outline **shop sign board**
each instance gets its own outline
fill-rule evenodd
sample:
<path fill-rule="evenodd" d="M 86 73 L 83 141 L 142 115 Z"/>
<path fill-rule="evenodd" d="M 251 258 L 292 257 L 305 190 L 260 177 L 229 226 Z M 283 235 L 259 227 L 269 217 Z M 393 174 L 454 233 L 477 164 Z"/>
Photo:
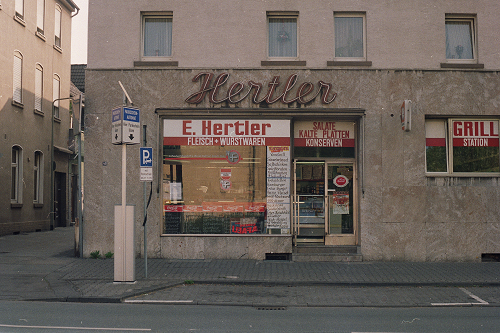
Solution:
<path fill-rule="evenodd" d="M 354 122 L 314 121 L 299 121 L 294 123 L 294 145 L 297 147 L 355 147 L 355 141 Z"/>
<path fill-rule="evenodd" d="M 237 119 L 210 120 L 190 119 L 169 119 L 164 121 L 164 145 L 204 146 L 273 146 L 290 145 L 290 132 L 289 121 L 264 119 L 266 120 L 252 119 L 247 120 Z"/>
<path fill-rule="evenodd" d="M 136 108 L 122 106 L 116 108 L 112 110 L 112 144 L 140 144 L 140 110 Z"/>
<path fill-rule="evenodd" d="M 478 121 L 470 120 L 453 120 L 452 124 L 453 132 L 453 147 L 499 147 L 499 126 L 497 120 L 482 120 Z"/>

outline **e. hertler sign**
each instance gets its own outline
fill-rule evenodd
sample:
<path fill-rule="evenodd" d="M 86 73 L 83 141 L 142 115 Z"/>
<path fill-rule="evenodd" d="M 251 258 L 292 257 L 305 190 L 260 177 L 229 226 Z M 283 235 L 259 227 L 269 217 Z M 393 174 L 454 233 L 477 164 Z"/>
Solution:
<path fill-rule="evenodd" d="M 248 120 L 211 120 L 189 119 L 182 120 L 172 119 L 164 120 L 164 145 L 171 145 L 200 146 L 290 146 L 290 130 L 288 121 L 278 120 L 260 120 L 256 119 Z"/>

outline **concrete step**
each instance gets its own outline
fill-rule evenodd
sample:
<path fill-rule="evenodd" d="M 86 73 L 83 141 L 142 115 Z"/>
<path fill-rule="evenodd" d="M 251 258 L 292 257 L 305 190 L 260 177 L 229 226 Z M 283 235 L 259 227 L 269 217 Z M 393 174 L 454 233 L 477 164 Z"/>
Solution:
<path fill-rule="evenodd" d="M 292 261 L 301 262 L 323 261 L 332 262 L 358 262 L 362 261 L 362 257 L 359 246 L 335 246 L 313 245 L 304 245 L 306 244 L 293 247 Z"/>
<path fill-rule="evenodd" d="M 292 261 L 299 262 L 360 262 L 363 260 L 361 254 L 351 254 L 329 253 L 318 253 L 314 254 L 308 253 L 292 253 Z"/>
<path fill-rule="evenodd" d="M 360 254 L 360 246 L 334 246 L 316 245 L 302 244 L 293 247 L 293 253 L 310 254 L 317 254 L 321 253 L 326 254 Z"/>

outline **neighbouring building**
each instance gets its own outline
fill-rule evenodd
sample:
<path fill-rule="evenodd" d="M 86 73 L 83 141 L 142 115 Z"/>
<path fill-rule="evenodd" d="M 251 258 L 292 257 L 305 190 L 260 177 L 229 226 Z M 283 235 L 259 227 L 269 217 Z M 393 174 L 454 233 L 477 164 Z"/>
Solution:
<path fill-rule="evenodd" d="M 2 67 L 0 74 L 0 128 L 1 132 L 0 159 L 0 181 L 2 185 L 0 192 L 0 235 L 24 232 L 47 230 L 70 225 L 71 219 L 69 214 L 71 206 L 69 183 L 71 170 L 68 162 L 73 153 L 69 146 L 71 122 L 70 108 L 71 17 L 77 14 L 79 9 L 72 0 L 39 0 L 35 1 L 17 0 L 0 0 L 0 25 L 2 32 L 0 36 L 0 56 Z M 55 167 L 51 175 L 51 164 Z"/>
<path fill-rule="evenodd" d="M 477 261 L 500 251 L 500 181 L 499 131 L 500 109 L 500 46 L 498 42 L 500 3 L 496 0 L 431 0 L 245 1 L 211 0 L 194 3 L 181 0 L 159 1 L 108 0 L 89 3 L 89 52 L 86 73 L 86 133 L 84 253 L 113 251 L 115 208 L 121 201 L 122 146 L 114 144 L 129 141 L 126 166 L 127 204 L 134 206 L 134 255 L 144 256 L 143 220 L 150 187 L 153 195 L 147 210 L 147 256 L 174 259 L 245 259 L 342 260 Z M 152 156 L 140 154 L 139 146 L 152 147 Z"/>

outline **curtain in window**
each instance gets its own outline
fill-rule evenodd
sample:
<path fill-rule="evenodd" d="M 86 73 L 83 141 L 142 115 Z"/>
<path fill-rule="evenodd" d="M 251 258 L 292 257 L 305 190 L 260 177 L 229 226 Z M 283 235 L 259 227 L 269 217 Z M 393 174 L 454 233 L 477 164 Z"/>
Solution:
<path fill-rule="evenodd" d="M 297 57 L 297 20 L 294 18 L 269 18 L 269 57 Z"/>
<path fill-rule="evenodd" d="M 165 18 L 145 18 L 144 35 L 144 56 L 161 57 L 167 57 L 171 56 L 172 51 L 171 47 L 172 31 L 172 20 Z"/>
<path fill-rule="evenodd" d="M 61 26 L 62 16 L 62 12 L 60 8 L 56 7 L 55 12 L 55 33 L 54 31 L 55 37 L 55 45 L 59 47 L 61 47 Z"/>
<path fill-rule="evenodd" d="M 364 57 L 363 44 L 363 17 L 335 17 L 334 21 L 335 35 L 335 57 L 355 57 L 360 58 Z"/>
<path fill-rule="evenodd" d="M 471 21 L 451 21 L 446 23 L 446 59 L 473 59 L 472 36 Z"/>
<path fill-rule="evenodd" d="M 37 30 L 43 33 L 44 29 L 44 16 L 45 4 L 45 0 L 37 0 Z"/>

